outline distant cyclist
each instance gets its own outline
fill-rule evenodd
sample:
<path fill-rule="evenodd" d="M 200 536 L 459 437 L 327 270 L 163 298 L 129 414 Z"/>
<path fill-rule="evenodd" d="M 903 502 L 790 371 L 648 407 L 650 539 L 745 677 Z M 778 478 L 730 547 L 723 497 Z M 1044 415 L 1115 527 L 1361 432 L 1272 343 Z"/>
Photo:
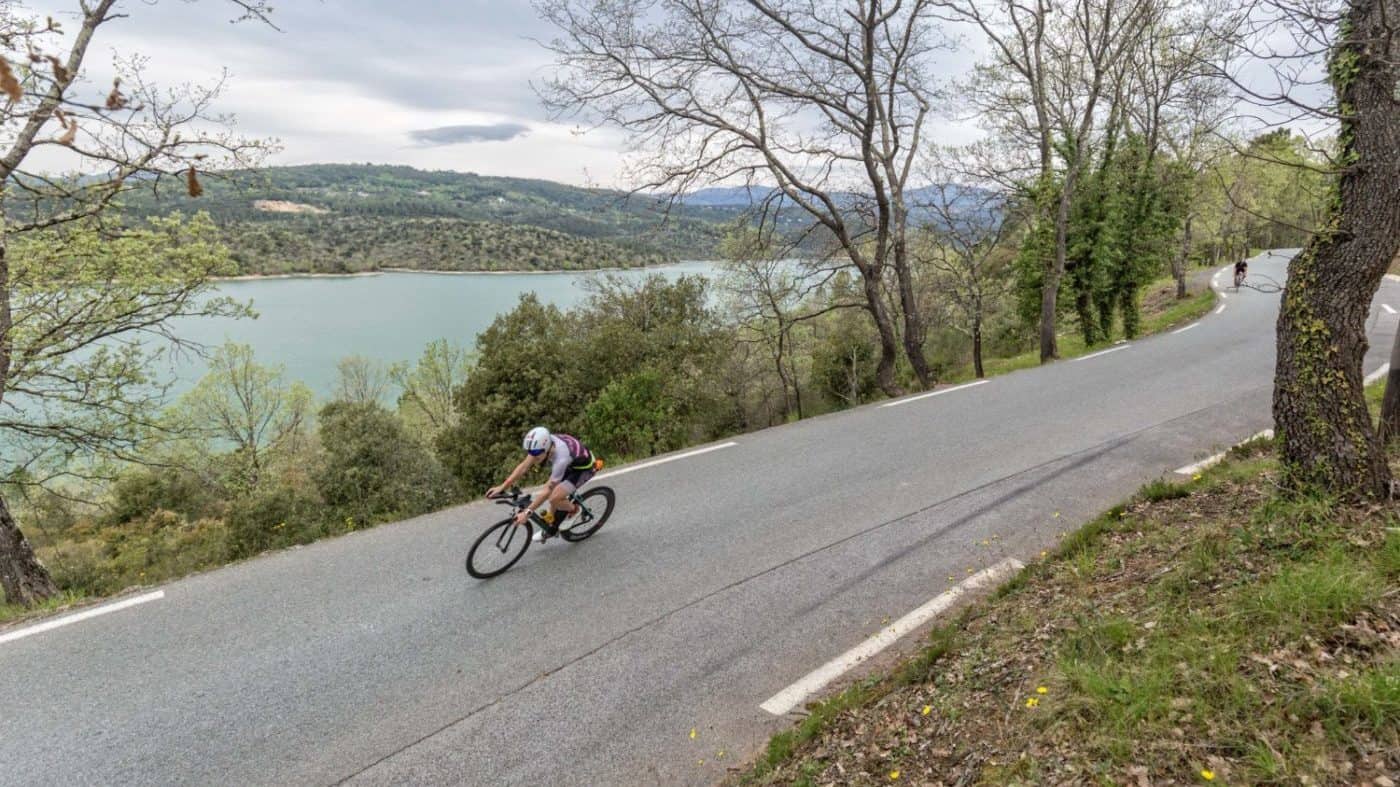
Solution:
<path fill-rule="evenodd" d="M 1235 264 L 1234 271 L 1234 287 L 1238 290 L 1245 280 L 1247 273 L 1248 264 L 1246 260 L 1240 260 Z"/>
<path fill-rule="evenodd" d="M 550 476 L 544 487 L 516 517 L 517 524 L 524 524 L 530 513 L 548 502 L 551 508 L 540 516 L 555 533 L 577 509 L 568 497 L 589 481 L 596 473 L 598 462 L 587 447 L 575 437 L 565 434 L 551 434 L 547 428 L 539 426 L 530 430 L 523 439 L 523 447 L 527 455 L 501 484 L 488 490 L 487 497 L 496 497 L 505 489 L 511 487 L 536 466 L 549 462 Z M 542 532 L 535 535 L 541 541 L 548 537 Z"/>

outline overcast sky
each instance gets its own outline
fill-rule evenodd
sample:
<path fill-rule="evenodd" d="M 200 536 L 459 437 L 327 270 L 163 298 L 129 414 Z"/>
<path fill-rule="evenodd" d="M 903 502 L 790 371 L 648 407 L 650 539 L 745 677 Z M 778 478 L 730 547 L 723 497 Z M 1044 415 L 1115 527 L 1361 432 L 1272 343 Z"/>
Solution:
<path fill-rule="evenodd" d="M 278 138 L 285 149 L 269 163 L 371 162 L 556 180 L 575 184 L 621 186 L 624 139 L 619 132 L 551 122 L 530 84 L 547 75 L 551 56 L 536 42 L 552 38 L 552 29 L 537 18 L 528 0 L 281 0 L 271 16 L 281 31 L 253 22 L 229 24 L 238 9 L 224 0 L 126 0 L 121 9 L 130 16 L 101 27 L 89 55 L 89 76 L 98 82 L 113 54 L 140 53 L 149 57 L 148 72 L 157 82 L 211 81 L 226 67 L 232 75 L 219 108 L 236 115 L 238 131 L 249 136 Z M 70 0 L 40 0 L 31 4 L 76 28 Z"/>
<path fill-rule="evenodd" d="M 132 0 L 121 5 L 129 16 L 101 27 L 90 50 L 91 76 L 96 78 L 112 55 L 138 53 L 148 56 L 150 77 L 161 83 L 211 82 L 227 67 L 231 77 L 218 108 L 236 115 L 238 131 L 247 136 L 279 138 L 285 150 L 269 163 L 369 162 L 550 179 L 579 184 L 617 185 L 623 139 L 616 132 L 581 129 L 549 121 L 529 83 L 543 75 L 550 58 L 533 39 L 551 35 L 524 0 L 286 0 L 276 3 L 273 18 L 281 32 L 256 23 L 230 24 L 236 6 L 220 0 L 143 2 Z M 32 4 L 76 29 L 68 2 L 49 0 Z"/>

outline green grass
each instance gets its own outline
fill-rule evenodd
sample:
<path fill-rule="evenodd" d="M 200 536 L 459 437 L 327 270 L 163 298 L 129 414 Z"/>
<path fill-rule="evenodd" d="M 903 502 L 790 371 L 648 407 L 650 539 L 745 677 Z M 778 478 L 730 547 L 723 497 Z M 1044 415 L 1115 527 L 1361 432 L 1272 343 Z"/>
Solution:
<path fill-rule="evenodd" d="M 1215 293 L 1208 288 L 1181 300 L 1174 300 L 1160 310 L 1144 310 L 1139 338 L 1150 336 L 1199 319 L 1209 312 L 1215 305 Z M 1038 348 L 1013 356 L 984 358 L 984 369 L 988 378 L 1041 365 Z M 1123 338 L 1120 325 L 1109 340 L 1090 346 L 1086 345 L 1081 334 L 1076 331 L 1069 331 L 1058 336 L 1059 355 L 1062 360 L 1071 359 L 1112 346 L 1113 342 Z M 1175 286 L 1173 278 L 1164 277 L 1143 288 L 1145 292 Z M 973 379 L 972 369 L 968 367 L 948 376 L 948 383 Z M 1073 322 L 1066 317 L 1064 324 L 1068 327 Z"/>
<path fill-rule="evenodd" d="M 41 617 L 84 599 L 83 595 L 72 593 L 62 593 L 57 596 L 28 608 L 14 604 L 0 603 L 0 625 L 35 617 Z"/>
<path fill-rule="evenodd" d="M 1209 312 L 1215 305 L 1215 293 L 1207 289 L 1183 300 L 1173 302 L 1169 307 L 1157 313 L 1143 315 L 1142 335 L 1150 335 L 1197 320 Z"/>
<path fill-rule="evenodd" d="M 1357 564 L 1354 559 L 1339 551 L 1322 558 L 1311 557 L 1295 565 L 1286 567 L 1272 579 L 1247 596 L 1242 610 L 1246 621 L 1256 623 L 1288 636 L 1300 636 L 1307 631 L 1337 625 L 1354 617 L 1358 611 L 1372 605 L 1384 591 L 1384 580 L 1370 569 Z"/>

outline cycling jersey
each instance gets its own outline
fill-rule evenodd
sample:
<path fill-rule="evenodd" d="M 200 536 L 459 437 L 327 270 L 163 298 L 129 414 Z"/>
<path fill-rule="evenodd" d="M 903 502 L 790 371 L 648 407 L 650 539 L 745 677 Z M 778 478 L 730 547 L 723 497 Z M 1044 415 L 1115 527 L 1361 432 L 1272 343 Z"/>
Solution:
<path fill-rule="evenodd" d="M 553 445 L 550 480 L 557 483 L 566 480 L 566 475 L 578 476 L 582 471 L 591 470 L 594 464 L 594 459 L 591 453 L 578 439 L 566 434 L 553 434 L 551 438 Z M 572 484 L 578 485 L 577 481 L 569 479 Z"/>

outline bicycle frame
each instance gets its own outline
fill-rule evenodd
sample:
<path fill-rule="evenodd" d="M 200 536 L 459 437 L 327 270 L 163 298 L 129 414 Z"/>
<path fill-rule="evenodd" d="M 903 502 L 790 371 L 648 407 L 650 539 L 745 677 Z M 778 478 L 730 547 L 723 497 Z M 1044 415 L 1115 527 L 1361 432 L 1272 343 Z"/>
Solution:
<path fill-rule="evenodd" d="M 496 504 L 507 505 L 517 512 L 526 508 L 533 499 L 531 495 L 524 493 L 516 487 L 495 499 Z M 578 517 L 574 524 L 585 523 L 592 520 L 594 516 L 592 512 L 584 503 L 580 495 L 580 490 L 576 489 L 566 498 L 578 508 Z M 546 523 L 537 511 L 530 511 L 527 521 L 531 526 L 537 526 L 552 536 L 559 535 L 559 529 Z M 505 547 L 512 543 L 507 534 L 513 534 L 517 528 L 510 528 L 503 531 L 497 542 L 497 547 L 503 549 L 500 538 L 505 538 Z"/>

